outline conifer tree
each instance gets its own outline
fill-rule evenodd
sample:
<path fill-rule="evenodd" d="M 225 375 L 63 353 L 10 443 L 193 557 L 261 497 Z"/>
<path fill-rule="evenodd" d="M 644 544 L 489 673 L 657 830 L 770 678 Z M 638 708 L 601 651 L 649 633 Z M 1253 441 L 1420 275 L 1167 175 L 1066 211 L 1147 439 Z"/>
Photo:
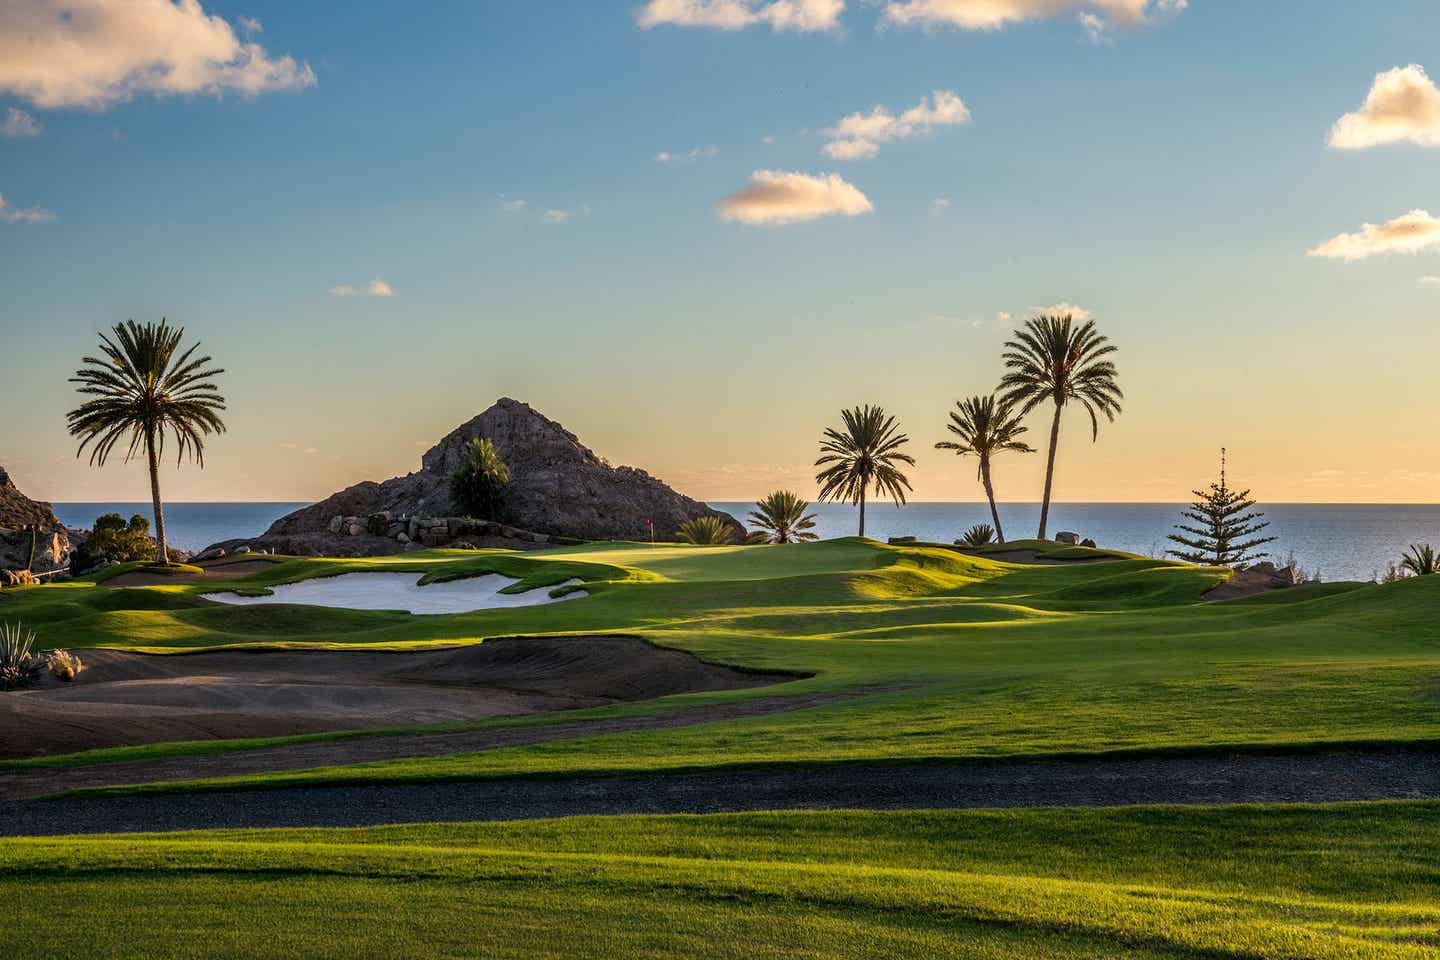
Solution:
<path fill-rule="evenodd" d="M 1250 562 L 1265 557 L 1265 553 L 1252 552 L 1258 547 L 1274 541 L 1275 537 L 1254 536 L 1269 525 L 1263 513 L 1252 509 L 1255 505 L 1249 490 L 1237 491 L 1230 489 L 1227 484 L 1225 451 L 1222 447 L 1221 475 L 1218 483 L 1212 482 L 1208 489 L 1192 491 L 1198 499 L 1182 515 L 1198 525 L 1177 524 L 1176 528 L 1183 533 L 1169 534 L 1168 539 L 1189 549 L 1166 551 L 1169 555 L 1193 564 L 1241 569 Z"/>

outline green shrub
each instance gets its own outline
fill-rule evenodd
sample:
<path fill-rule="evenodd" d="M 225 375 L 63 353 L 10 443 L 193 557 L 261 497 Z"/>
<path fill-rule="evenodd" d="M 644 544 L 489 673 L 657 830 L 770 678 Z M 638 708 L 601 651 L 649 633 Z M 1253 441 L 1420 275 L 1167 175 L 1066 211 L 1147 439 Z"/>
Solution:
<path fill-rule="evenodd" d="M 734 541 L 735 533 L 734 529 L 716 516 L 703 516 L 684 521 L 677 533 L 677 538 L 682 542 L 697 545 L 720 545 L 729 544 Z"/>
<path fill-rule="evenodd" d="M 18 624 L 0 624 L 0 690 L 12 690 L 31 685 L 38 679 L 45 666 L 44 660 L 33 653 L 35 638 L 34 632 L 25 630 Z"/>
<path fill-rule="evenodd" d="M 78 570 L 84 570 L 103 562 L 153 561 L 156 556 L 156 548 L 150 536 L 150 523 L 144 516 L 133 515 L 127 523 L 118 513 L 110 513 L 97 518 L 91 536 L 77 549 L 72 561 L 72 567 Z"/>

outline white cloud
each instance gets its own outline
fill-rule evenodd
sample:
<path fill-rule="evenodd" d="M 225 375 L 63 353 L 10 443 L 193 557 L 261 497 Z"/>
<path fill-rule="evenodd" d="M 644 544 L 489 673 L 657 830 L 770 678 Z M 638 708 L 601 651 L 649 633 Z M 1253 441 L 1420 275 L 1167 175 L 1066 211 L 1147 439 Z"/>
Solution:
<path fill-rule="evenodd" d="M 678 154 L 667 151 L 662 151 L 656 154 L 654 158 L 657 163 L 664 164 L 683 161 L 696 162 L 706 159 L 710 159 L 718 155 L 719 151 L 717 147 L 711 145 L 704 147 L 695 147 L 683 153 Z"/>
<path fill-rule="evenodd" d="M 1340 149 L 1359 149 L 1404 141 L 1430 146 L 1440 146 L 1440 91 L 1421 66 L 1413 64 L 1402 68 L 1398 67 L 1377 75 L 1362 107 L 1357 111 L 1345 114 L 1332 126 L 1328 141 L 1331 146 Z"/>
<path fill-rule="evenodd" d="M 1432 275 L 1423 276 L 1418 280 L 1422 285 L 1433 286 L 1440 286 L 1440 276 Z"/>
<path fill-rule="evenodd" d="M 0 195 L 0 222 L 11 223 L 38 223 L 56 220 L 56 215 L 52 212 L 39 207 L 17 209 L 9 206 L 4 197 Z"/>
<path fill-rule="evenodd" d="M 860 159 L 872 157 L 879 151 L 879 144 L 929 134 L 935 127 L 963 125 L 971 121 L 970 111 L 958 95 L 951 91 L 937 90 L 928 98 L 924 98 L 915 106 L 902 112 L 898 118 L 883 106 L 876 106 L 867 113 L 857 112 L 846 116 L 835 126 L 824 131 L 831 141 L 824 146 L 824 153 L 836 159 Z"/>
<path fill-rule="evenodd" d="M 543 214 L 544 223 L 557 224 L 565 222 L 570 219 L 571 215 L 569 211 L 558 209 L 548 209 Z"/>
<path fill-rule="evenodd" d="M 996 313 L 996 318 L 997 322 L 1004 323 L 1010 322 L 1012 318 L 1012 314 L 1006 311 L 1000 311 Z"/>
<path fill-rule="evenodd" d="M 649 0 L 637 15 L 637 23 L 643 30 L 662 25 L 708 28 L 733 31 L 756 25 L 768 25 L 775 31 L 823 32 L 840 28 L 840 17 L 846 6 L 845 0 L 772 0 L 768 3 L 757 0 Z"/>
<path fill-rule="evenodd" d="M 301 89 L 317 83 L 311 67 L 288 56 L 273 57 L 257 43 L 241 40 L 226 19 L 204 12 L 198 0 L 8 0 L 0 5 L 0 89 L 44 108 L 73 107 L 103 108 L 145 92 L 158 95 L 219 94 L 227 90 L 252 95 L 268 91 Z"/>
<path fill-rule="evenodd" d="M 1094 314 L 1091 310 L 1069 302 L 1060 302 L 1049 306 L 1039 307 L 1032 307 L 1030 311 L 1033 315 L 1061 317 L 1069 316 L 1079 323 L 1093 318 Z"/>
<path fill-rule="evenodd" d="M 930 211 L 932 216 L 938 216 L 942 214 L 952 206 L 952 201 L 950 197 L 946 196 L 941 196 L 932 200 L 930 206 Z"/>
<path fill-rule="evenodd" d="M 969 30 L 997 30 L 1013 23 L 1076 14 L 1091 37 L 1101 36 L 1111 23 L 1135 26 L 1149 22 L 1157 16 L 1178 13 L 1188 7 L 1188 0 L 889 0 L 884 7 L 881 21 L 902 26 L 948 26 Z"/>
<path fill-rule="evenodd" d="M 1361 260 L 1374 255 L 1390 253 L 1416 253 L 1431 248 L 1440 247 L 1440 221 L 1424 210 L 1416 209 L 1379 225 L 1364 223 L 1358 232 L 1339 234 L 1307 252 L 1312 257 L 1335 258 L 1351 261 Z"/>
<path fill-rule="evenodd" d="M 1097 45 L 1109 43 L 1109 39 L 1106 32 L 1109 25 L 1105 19 L 1089 11 L 1079 13 L 1077 19 L 1084 30 L 1090 42 Z"/>
<path fill-rule="evenodd" d="M 377 297 L 390 297 L 394 295 L 393 288 L 386 282 L 378 278 L 374 278 L 367 284 L 362 287 L 346 284 L 333 287 L 328 291 L 331 295 L 343 297 L 368 296 Z"/>
<path fill-rule="evenodd" d="M 776 138 L 772 135 L 767 135 L 761 138 L 761 142 L 766 145 L 772 145 L 776 142 Z"/>
<path fill-rule="evenodd" d="M 43 128 L 27 111 L 12 107 L 7 110 L 4 122 L 0 126 L 0 135 L 8 139 L 19 139 L 36 137 L 42 132 Z"/>
<path fill-rule="evenodd" d="M 779 171 L 760 170 L 753 173 L 749 185 L 723 199 L 718 206 L 724 219 L 757 225 L 782 225 L 806 221 L 829 215 L 855 216 L 871 212 L 874 208 L 867 197 L 857 188 L 834 173 L 818 176 Z"/>
<path fill-rule="evenodd" d="M 502 195 L 500 199 L 502 209 L 508 212 L 520 212 L 524 210 L 528 207 L 528 201 L 521 199 L 507 199 Z"/>
<path fill-rule="evenodd" d="M 237 16 L 236 23 L 240 30 L 248 36 L 263 32 L 263 27 L 260 21 L 255 18 L 243 16 Z"/>

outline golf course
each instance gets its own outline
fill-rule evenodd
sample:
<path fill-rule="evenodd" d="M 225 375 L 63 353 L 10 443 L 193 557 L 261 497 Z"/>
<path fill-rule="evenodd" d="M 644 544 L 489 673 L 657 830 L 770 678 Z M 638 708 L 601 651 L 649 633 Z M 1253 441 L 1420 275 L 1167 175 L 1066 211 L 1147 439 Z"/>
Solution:
<path fill-rule="evenodd" d="M 0 882 L 22 918 L 0 937 L 11 956 L 199 955 L 270 956 L 278 930 L 291 956 L 574 955 L 1420 957 L 1440 948 L 1440 621 L 1440 577 L 1302 586 L 1218 603 L 1204 599 L 1231 571 L 1029 540 L 973 550 L 850 539 L 758 546 L 599 543 L 534 552 L 433 550 L 371 559 L 255 557 L 132 587 L 137 566 L 0 595 L 0 618 L 33 628 L 41 647 L 64 647 L 96 660 L 95 678 L 6 696 L 17 723 L 63 693 L 70 714 L 103 699 L 105 664 L 151 665 L 120 707 L 163 714 L 176 688 L 232 680 L 248 693 L 228 710 L 254 723 L 270 657 L 314 727 L 303 734 L 182 739 L 114 723 L 45 753 L 11 738 L 0 766 Z M 506 578 L 502 594 L 569 599 L 434 615 L 273 602 L 229 606 L 206 597 L 223 590 L 260 601 L 282 586 L 371 573 L 411 574 L 420 586 Z M 364 666 L 366 681 L 432 693 L 485 649 L 505 676 L 483 700 L 436 721 L 396 701 L 383 725 L 338 709 L 322 689 Z"/>

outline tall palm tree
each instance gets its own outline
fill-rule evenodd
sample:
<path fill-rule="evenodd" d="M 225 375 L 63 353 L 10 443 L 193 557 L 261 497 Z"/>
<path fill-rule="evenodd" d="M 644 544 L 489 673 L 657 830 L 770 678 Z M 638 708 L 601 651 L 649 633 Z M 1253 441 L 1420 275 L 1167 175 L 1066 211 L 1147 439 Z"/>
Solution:
<path fill-rule="evenodd" d="M 955 404 L 957 409 L 950 412 L 947 428 L 958 439 L 936 443 L 935 448 L 954 451 L 959 457 L 974 453 L 978 459 L 977 479 L 981 481 L 988 500 L 998 542 L 1005 540 L 992 485 L 991 456 L 1003 452 L 1031 453 L 1035 449 L 1016 438 L 1029 430 L 1021 422 L 1021 416 L 1007 403 L 1000 401 L 993 395 L 975 396 Z"/>
<path fill-rule="evenodd" d="M 187 455 L 203 468 L 204 437 L 226 431 L 218 413 L 226 407 L 213 378 L 225 371 L 210 367 L 211 356 L 194 357 L 198 343 L 180 351 L 185 329 L 171 326 L 165 319 L 140 325 L 132 320 L 113 326 L 111 337 L 100 333 L 102 357 L 83 357 L 83 365 L 71 379 L 80 394 L 93 397 L 68 413 L 69 433 L 81 439 L 77 457 L 89 446 L 91 466 L 103 466 L 113 449 L 128 436 L 127 463 L 143 448 L 149 467 L 159 564 L 169 563 L 158 470 L 168 432 L 177 444 L 177 467 Z"/>
<path fill-rule="evenodd" d="M 899 450 L 910 438 L 899 431 L 897 421 L 878 406 L 867 405 L 842 411 L 843 426 L 841 430 L 827 428 L 823 435 L 820 457 L 814 466 L 825 467 L 815 478 L 821 486 L 820 499 L 847 502 L 859 505 L 859 535 L 863 537 L 865 532 L 865 513 L 868 493 L 872 488 L 877 495 L 889 495 L 898 506 L 906 501 L 906 492 L 912 486 L 897 464 L 914 466 L 914 459 Z"/>
<path fill-rule="evenodd" d="M 750 521 L 763 532 L 764 542 L 778 544 L 796 543 L 815 540 L 819 537 L 811 530 L 815 525 L 815 515 L 806 513 L 809 503 L 791 491 L 777 490 L 756 503 L 757 509 L 749 514 Z"/>
<path fill-rule="evenodd" d="M 1102 413 L 1111 423 L 1121 411 L 1122 392 L 1118 384 L 1118 371 L 1107 357 L 1118 349 L 1099 333 L 1092 319 L 1076 325 L 1071 315 L 1037 317 L 1027 321 L 1024 328 L 1015 332 L 1014 339 L 1006 342 L 1003 357 L 1008 371 L 1000 382 L 1004 404 L 1018 404 L 1022 416 L 1048 400 L 1054 405 L 1038 539 L 1045 540 L 1062 412 L 1068 403 L 1076 402 L 1084 407 L 1092 422 L 1092 442 L 1098 439 L 1098 418 Z"/>

